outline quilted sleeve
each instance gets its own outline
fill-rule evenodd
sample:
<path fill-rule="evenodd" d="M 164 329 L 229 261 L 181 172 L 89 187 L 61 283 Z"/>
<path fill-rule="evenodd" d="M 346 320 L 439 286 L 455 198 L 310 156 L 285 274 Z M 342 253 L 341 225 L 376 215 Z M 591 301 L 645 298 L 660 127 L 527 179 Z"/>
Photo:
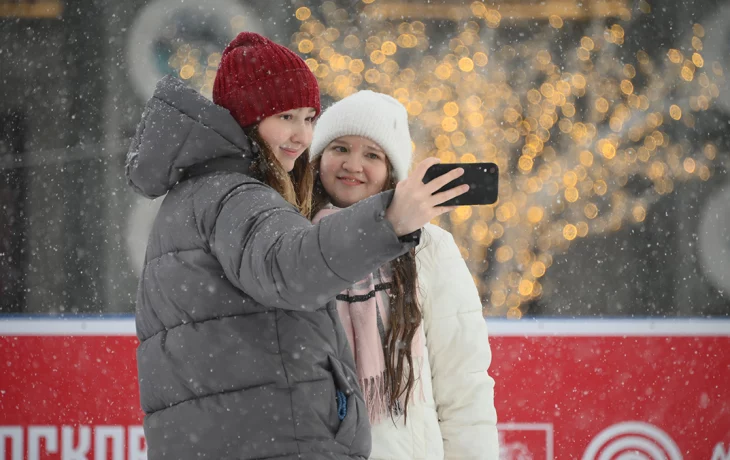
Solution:
<path fill-rule="evenodd" d="M 348 208 L 313 225 L 272 189 L 262 184 L 243 184 L 225 200 L 217 217 L 211 246 L 227 277 L 233 284 L 265 306 L 301 311 L 309 311 L 318 309 L 342 290 L 409 249 L 413 244 L 400 242 L 391 225 L 383 216 L 393 194 L 381 193 Z"/>
<path fill-rule="evenodd" d="M 482 315 L 482 305 L 471 275 L 451 234 L 437 227 L 429 225 L 426 229 L 428 234 L 425 245 L 419 253 L 419 277 L 422 281 L 422 304 L 424 315 L 424 326 L 431 369 L 434 397 L 436 403 L 446 459 L 475 459 L 498 460 L 499 453 L 496 410 L 494 404 L 494 381 L 487 372 L 492 360 L 486 323 Z"/>

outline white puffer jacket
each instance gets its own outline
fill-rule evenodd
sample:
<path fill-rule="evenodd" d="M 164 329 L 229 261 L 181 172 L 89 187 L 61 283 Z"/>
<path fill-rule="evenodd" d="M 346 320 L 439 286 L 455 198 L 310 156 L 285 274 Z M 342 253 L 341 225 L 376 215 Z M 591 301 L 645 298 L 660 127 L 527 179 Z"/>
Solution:
<path fill-rule="evenodd" d="M 404 426 L 402 415 L 393 419 L 387 416 L 372 428 L 373 439 L 371 460 L 443 459 L 450 460 L 465 460 L 472 459 L 497 460 L 499 456 L 496 410 L 494 404 L 494 381 L 488 374 L 491 358 L 487 327 L 482 315 L 482 305 L 471 275 L 450 233 L 430 223 L 425 227 L 417 253 L 417 264 L 420 299 L 423 313 L 424 353 L 423 367 L 414 393 L 415 397 L 408 407 L 408 419 Z M 422 387 L 424 398 L 420 397 Z"/>

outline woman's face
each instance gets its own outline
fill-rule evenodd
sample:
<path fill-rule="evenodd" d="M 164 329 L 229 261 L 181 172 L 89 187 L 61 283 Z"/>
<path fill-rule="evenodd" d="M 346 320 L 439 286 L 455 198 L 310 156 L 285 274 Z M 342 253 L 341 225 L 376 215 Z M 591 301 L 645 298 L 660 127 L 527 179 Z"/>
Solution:
<path fill-rule="evenodd" d="M 297 159 L 312 143 L 313 123 L 316 112 L 314 108 L 307 107 L 289 110 L 266 118 L 259 123 L 258 130 L 259 136 L 266 142 L 282 166 L 287 172 L 291 172 Z"/>
<path fill-rule="evenodd" d="M 389 174 L 389 164 L 386 154 L 378 144 L 364 137 L 358 136 L 343 136 L 332 141 L 324 150 L 320 163 L 320 179 L 324 188 L 334 205 L 338 207 L 347 207 L 382 191 L 387 183 Z"/>

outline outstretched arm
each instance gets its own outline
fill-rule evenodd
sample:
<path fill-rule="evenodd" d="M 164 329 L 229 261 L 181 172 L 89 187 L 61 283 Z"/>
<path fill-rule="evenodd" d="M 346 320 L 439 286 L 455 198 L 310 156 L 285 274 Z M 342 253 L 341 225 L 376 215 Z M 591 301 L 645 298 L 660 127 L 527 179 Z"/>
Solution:
<path fill-rule="evenodd" d="M 380 266 L 406 252 L 413 244 L 400 242 L 391 225 L 384 217 L 386 209 L 392 198 L 392 192 L 379 194 L 350 207 L 313 225 L 270 187 L 253 181 L 236 188 L 223 202 L 216 220 L 211 247 L 231 282 L 262 305 L 293 310 L 311 311 L 319 308 L 338 293 Z"/>

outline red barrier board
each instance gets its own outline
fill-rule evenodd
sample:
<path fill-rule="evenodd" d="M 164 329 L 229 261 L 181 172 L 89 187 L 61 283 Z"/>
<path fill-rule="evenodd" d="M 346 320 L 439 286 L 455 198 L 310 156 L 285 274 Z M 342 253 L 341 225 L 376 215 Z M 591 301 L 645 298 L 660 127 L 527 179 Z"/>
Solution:
<path fill-rule="evenodd" d="M 519 321 L 489 320 L 493 362 L 490 371 L 496 381 L 496 402 L 500 424 L 501 458 L 510 460 L 575 459 L 620 460 L 643 459 L 730 460 L 730 320 L 568 320 Z M 0 323 L 0 460 L 39 459 L 141 460 L 146 458 L 136 377 L 134 322 L 130 319 L 83 319 L 67 320 L 9 319 Z"/>

